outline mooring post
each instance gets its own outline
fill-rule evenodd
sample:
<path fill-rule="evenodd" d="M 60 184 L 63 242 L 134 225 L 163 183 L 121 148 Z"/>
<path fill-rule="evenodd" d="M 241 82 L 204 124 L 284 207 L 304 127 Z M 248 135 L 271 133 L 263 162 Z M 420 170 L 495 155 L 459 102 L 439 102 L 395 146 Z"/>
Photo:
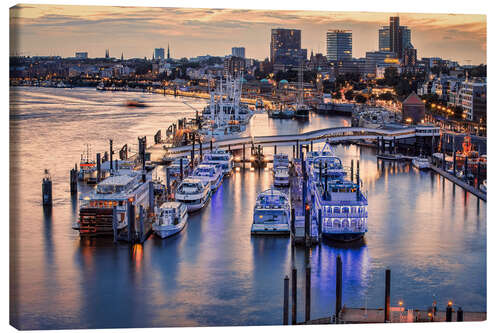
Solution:
<path fill-rule="evenodd" d="M 191 161 L 192 169 L 194 169 L 194 163 L 195 147 L 195 136 L 193 133 L 192 140 L 192 144 L 191 157 Z"/>
<path fill-rule="evenodd" d="M 183 179 L 183 158 L 185 158 L 181 156 L 180 161 L 180 169 L 179 173 L 180 177 L 180 181 L 184 180 Z"/>
<path fill-rule="evenodd" d="M 476 169 L 477 173 L 476 177 L 477 179 L 477 183 L 476 185 L 478 189 L 480 185 L 480 176 L 481 162 L 478 162 L 477 165 L 477 171 Z"/>
<path fill-rule="evenodd" d="M 299 140 L 296 140 L 296 150 L 297 158 L 299 158 Z"/>
<path fill-rule="evenodd" d="M 110 173 L 113 173 L 111 172 L 113 169 L 113 140 L 111 139 L 109 140 L 109 144 L 110 154 L 109 152 L 110 158 Z"/>
<path fill-rule="evenodd" d="M 310 231 L 311 227 L 310 218 L 310 207 L 307 203 L 305 206 L 304 218 L 305 220 L 305 227 L 304 225 L 305 233 L 305 244 L 306 248 L 310 247 L 310 236 L 311 232 Z"/>
<path fill-rule="evenodd" d="M 338 323 L 339 321 L 339 317 L 342 307 L 342 279 L 343 275 L 342 270 L 342 261 L 340 255 L 337 255 L 336 262 L 336 296 L 335 317 L 335 322 Z"/>
<path fill-rule="evenodd" d="M 294 160 L 295 158 L 295 145 L 292 146 L 293 153 L 292 154 Z"/>
<path fill-rule="evenodd" d="M 213 150 L 213 143 L 211 139 L 210 141 L 210 152 L 214 151 Z"/>
<path fill-rule="evenodd" d="M 310 151 L 313 151 L 313 140 L 311 140 L 310 143 Z"/>
<path fill-rule="evenodd" d="M 128 216 L 128 243 L 132 243 L 133 240 L 135 235 L 134 236 L 135 230 L 135 206 L 130 202 L 128 202 L 127 210 Z"/>
<path fill-rule="evenodd" d="M 453 156 L 453 175 L 456 176 L 456 152 L 454 147 Z"/>
<path fill-rule="evenodd" d="M 199 147 L 200 159 L 200 163 L 203 159 L 203 155 L 202 142 L 200 137 L 199 142 Z"/>
<path fill-rule="evenodd" d="M 242 165 L 244 171 L 245 169 L 246 156 L 245 152 L 246 148 L 245 150 L 245 144 L 243 144 L 243 148 L 242 150 L 243 156 Z"/>
<path fill-rule="evenodd" d="M 73 195 L 77 193 L 77 172 L 75 169 L 71 169 L 70 172 L 70 193 Z"/>
<path fill-rule="evenodd" d="M 112 222 L 113 232 L 113 242 L 116 243 L 117 243 L 117 209 L 115 205 L 113 208 Z"/>
<path fill-rule="evenodd" d="M 42 181 L 42 202 L 43 204 L 44 210 L 52 207 L 52 183 L 51 178 L 47 169 L 45 171 L 45 175 Z"/>
<path fill-rule="evenodd" d="M 464 314 L 462 309 L 460 306 L 457 311 L 457 322 L 463 322 L 464 318 Z"/>
<path fill-rule="evenodd" d="M 140 208 L 139 223 L 139 243 L 143 243 L 144 230 L 144 226 L 145 212 L 144 208 L 141 204 Z"/>
<path fill-rule="evenodd" d="M 446 308 L 446 322 L 451 322 L 452 320 L 452 306 L 451 302 L 449 302 Z"/>
<path fill-rule="evenodd" d="M 149 189 L 148 187 L 149 193 L 149 212 L 153 212 L 154 211 L 155 203 L 154 186 L 153 182 L 151 180 L 149 183 Z"/>
<path fill-rule="evenodd" d="M 100 182 L 101 180 L 101 154 L 99 153 L 96 154 L 97 171 L 97 182 Z"/>
<path fill-rule="evenodd" d="M 306 279 L 305 284 L 306 282 L 305 309 L 305 320 L 306 324 L 310 320 L 311 308 L 311 303 L 310 305 L 311 299 L 311 268 L 309 264 L 306 267 Z"/>
<path fill-rule="evenodd" d="M 464 176 L 467 183 L 468 181 L 468 158 L 466 155 L 464 163 Z"/>
<path fill-rule="evenodd" d="M 291 229 L 293 237 L 294 239 L 295 237 L 295 231 L 296 233 L 295 226 L 295 208 L 291 208 Z"/>
<path fill-rule="evenodd" d="M 171 194 L 170 185 L 170 168 L 168 167 L 165 168 L 166 172 L 166 184 L 167 198 L 170 198 L 170 192 Z"/>
<path fill-rule="evenodd" d="M 351 160 L 351 177 L 350 177 L 352 182 L 354 182 L 354 162 L 355 161 Z"/>
<path fill-rule="evenodd" d="M 322 234 L 322 210 L 320 210 L 322 209 L 318 210 L 317 222 L 318 228 L 318 238 L 320 238 Z"/>
<path fill-rule="evenodd" d="M 386 323 L 390 322 L 390 285 L 391 275 L 391 271 L 390 269 L 386 269 L 385 274 L 385 314 L 384 318 Z"/>
<path fill-rule="evenodd" d="M 274 155 L 278 154 L 277 153 L 277 147 L 278 146 L 274 145 Z"/>
<path fill-rule="evenodd" d="M 297 270 L 295 266 L 292 269 L 292 325 L 296 325 L 297 323 Z"/>
<path fill-rule="evenodd" d="M 289 317 L 288 313 L 289 309 L 289 279 L 288 275 L 286 275 L 284 281 L 284 294 L 283 313 L 283 325 L 288 325 L 288 321 Z"/>

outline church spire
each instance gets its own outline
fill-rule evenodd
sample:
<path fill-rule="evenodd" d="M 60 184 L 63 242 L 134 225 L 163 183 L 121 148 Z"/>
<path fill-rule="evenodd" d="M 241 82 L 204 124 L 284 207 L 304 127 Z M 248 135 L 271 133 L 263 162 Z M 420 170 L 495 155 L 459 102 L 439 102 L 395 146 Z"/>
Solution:
<path fill-rule="evenodd" d="M 170 51 L 169 44 L 168 42 L 167 55 L 167 59 L 170 59 Z"/>

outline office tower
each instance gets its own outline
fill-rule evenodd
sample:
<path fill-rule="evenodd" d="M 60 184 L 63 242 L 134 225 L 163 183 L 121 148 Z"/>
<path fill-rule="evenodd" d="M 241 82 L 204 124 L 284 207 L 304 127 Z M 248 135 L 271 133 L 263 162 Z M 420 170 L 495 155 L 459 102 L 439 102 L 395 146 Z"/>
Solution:
<path fill-rule="evenodd" d="M 236 57 L 245 58 L 245 48 L 243 47 L 233 47 L 232 50 L 232 56 Z"/>
<path fill-rule="evenodd" d="M 411 31 L 408 27 L 400 25 L 399 17 L 390 17 L 390 25 L 383 27 L 379 30 L 379 51 L 386 51 L 394 52 L 400 60 L 403 56 L 403 53 L 405 49 L 410 47 L 411 43 Z M 387 50 L 387 45 L 389 45 L 389 49 Z"/>
<path fill-rule="evenodd" d="M 327 33 L 327 58 L 329 61 L 352 60 L 352 30 L 329 30 Z"/>
<path fill-rule="evenodd" d="M 159 60 L 164 60 L 164 48 L 155 48 L 154 51 L 154 59 Z"/>
<path fill-rule="evenodd" d="M 382 52 L 389 52 L 391 51 L 390 32 L 389 26 L 385 26 L 380 29 L 379 30 L 379 51 Z"/>

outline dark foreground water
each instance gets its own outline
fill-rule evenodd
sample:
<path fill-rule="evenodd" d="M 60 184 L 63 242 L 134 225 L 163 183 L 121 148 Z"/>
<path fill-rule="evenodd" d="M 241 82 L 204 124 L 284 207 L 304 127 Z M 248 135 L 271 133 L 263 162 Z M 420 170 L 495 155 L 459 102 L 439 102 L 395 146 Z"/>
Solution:
<path fill-rule="evenodd" d="M 283 277 L 290 274 L 291 256 L 289 238 L 251 238 L 252 211 L 256 194 L 272 185 L 271 171 L 237 172 L 226 179 L 205 210 L 190 217 L 187 227 L 177 236 L 163 241 L 153 236 L 143 246 L 115 245 L 107 239 L 82 241 L 70 225 L 78 216 L 77 202 L 72 202 L 69 191 L 69 170 L 79 159 L 84 143 L 91 143 L 94 151 L 106 151 L 108 138 L 112 138 L 118 147 L 126 143 L 135 144 L 138 136 L 147 134 L 149 143 L 157 129 L 164 129 L 178 117 L 193 116 L 193 111 L 182 103 L 183 99 L 138 93 L 100 92 L 90 89 L 12 88 L 11 93 L 11 182 L 10 222 L 11 258 L 11 324 L 24 329 L 282 324 Z M 312 273 L 312 319 L 332 314 L 335 301 L 335 256 L 340 253 L 344 264 L 343 302 L 348 306 L 384 307 L 384 269 L 392 268 L 392 303 L 403 301 L 407 307 L 425 309 L 436 299 L 440 308 L 449 300 L 469 311 L 486 311 L 486 204 L 438 175 L 416 171 L 407 164 L 378 164 L 373 151 L 368 148 L 338 146 L 335 151 L 347 164 L 350 159 L 360 159 L 361 173 L 369 197 L 369 230 L 362 244 L 341 247 L 325 242 L 308 252 Z M 301 123 L 291 120 L 269 120 L 266 115 L 257 115 L 250 126 L 253 135 L 288 133 L 345 125 L 347 118 L 312 115 L 309 122 Z M 53 177 L 54 207 L 51 217 L 45 217 L 41 205 L 41 182 L 44 168 L 49 168 Z M 305 252 L 299 248 L 295 257 L 298 273 L 298 320 L 304 319 Z M 145 109 L 129 109 L 121 105 L 128 98 L 140 99 L 153 106 Z M 205 101 L 184 99 L 200 109 Z"/>

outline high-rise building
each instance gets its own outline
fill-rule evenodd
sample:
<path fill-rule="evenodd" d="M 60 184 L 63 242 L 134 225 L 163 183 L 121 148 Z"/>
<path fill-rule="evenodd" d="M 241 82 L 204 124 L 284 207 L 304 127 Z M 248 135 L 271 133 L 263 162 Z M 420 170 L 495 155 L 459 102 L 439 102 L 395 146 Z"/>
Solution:
<path fill-rule="evenodd" d="M 293 29 L 287 29 L 280 28 L 276 29 L 272 29 L 271 35 L 270 52 L 270 60 L 272 64 L 297 65 L 301 62 L 307 60 L 307 50 L 301 48 L 301 30 Z"/>
<path fill-rule="evenodd" d="M 403 53 L 402 64 L 405 67 L 415 67 L 417 64 L 417 50 L 412 47 L 411 43 L 404 49 Z"/>
<path fill-rule="evenodd" d="M 233 47 L 232 50 L 232 56 L 236 57 L 245 58 L 245 48 L 243 47 Z"/>
<path fill-rule="evenodd" d="M 376 52 L 366 52 L 365 59 L 365 69 L 364 74 L 371 76 L 375 76 L 377 73 L 377 67 L 380 67 L 386 65 L 394 64 L 398 63 L 398 59 L 396 58 L 396 54 L 393 52 L 387 52 L 380 51 Z"/>
<path fill-rule="evenodd" d="M 400 25 L 399 17 L 395 16 L 396 17 L 390 17 L 390 22 L 389 26 L 383 26 L 379 31 L 379 51 L 386 52 L 395 52 L 398 58 L 402 58 L 405 49 L 411 47 L 411 31 L 408 27 Z"/>
<path fill-rule="evenodd" d="M 108 59 L 109 59 L 110 55 L 109 57 L 109 49 L 106 49 L 105 52 L 105 58 Z"/>
<path fill-rule="evenodd" d="M 167 54 L 167 58 L 169 61 L 170 57 L 170 48 L 168 43 Z"/>
<path fill-rule="evenodd" d="M 390 31 L 389 26 L 385 26 L 380 29 L 379 30 L 379 51 L 384 52 L 390 52 L 391 50 Z"/>
<path fill-rule="evenodd" d="M 327 59 L 330 61 L 352 60 L 352 30 L 328 30 L 326 37 L 327 41 Z"/>
<path fill-rule="evenodd" d="M 165 52 L 164 48 L 155 48 L 154 51 L 154 59 L 159 60 L 164 60 L 165 58 Z"/>

